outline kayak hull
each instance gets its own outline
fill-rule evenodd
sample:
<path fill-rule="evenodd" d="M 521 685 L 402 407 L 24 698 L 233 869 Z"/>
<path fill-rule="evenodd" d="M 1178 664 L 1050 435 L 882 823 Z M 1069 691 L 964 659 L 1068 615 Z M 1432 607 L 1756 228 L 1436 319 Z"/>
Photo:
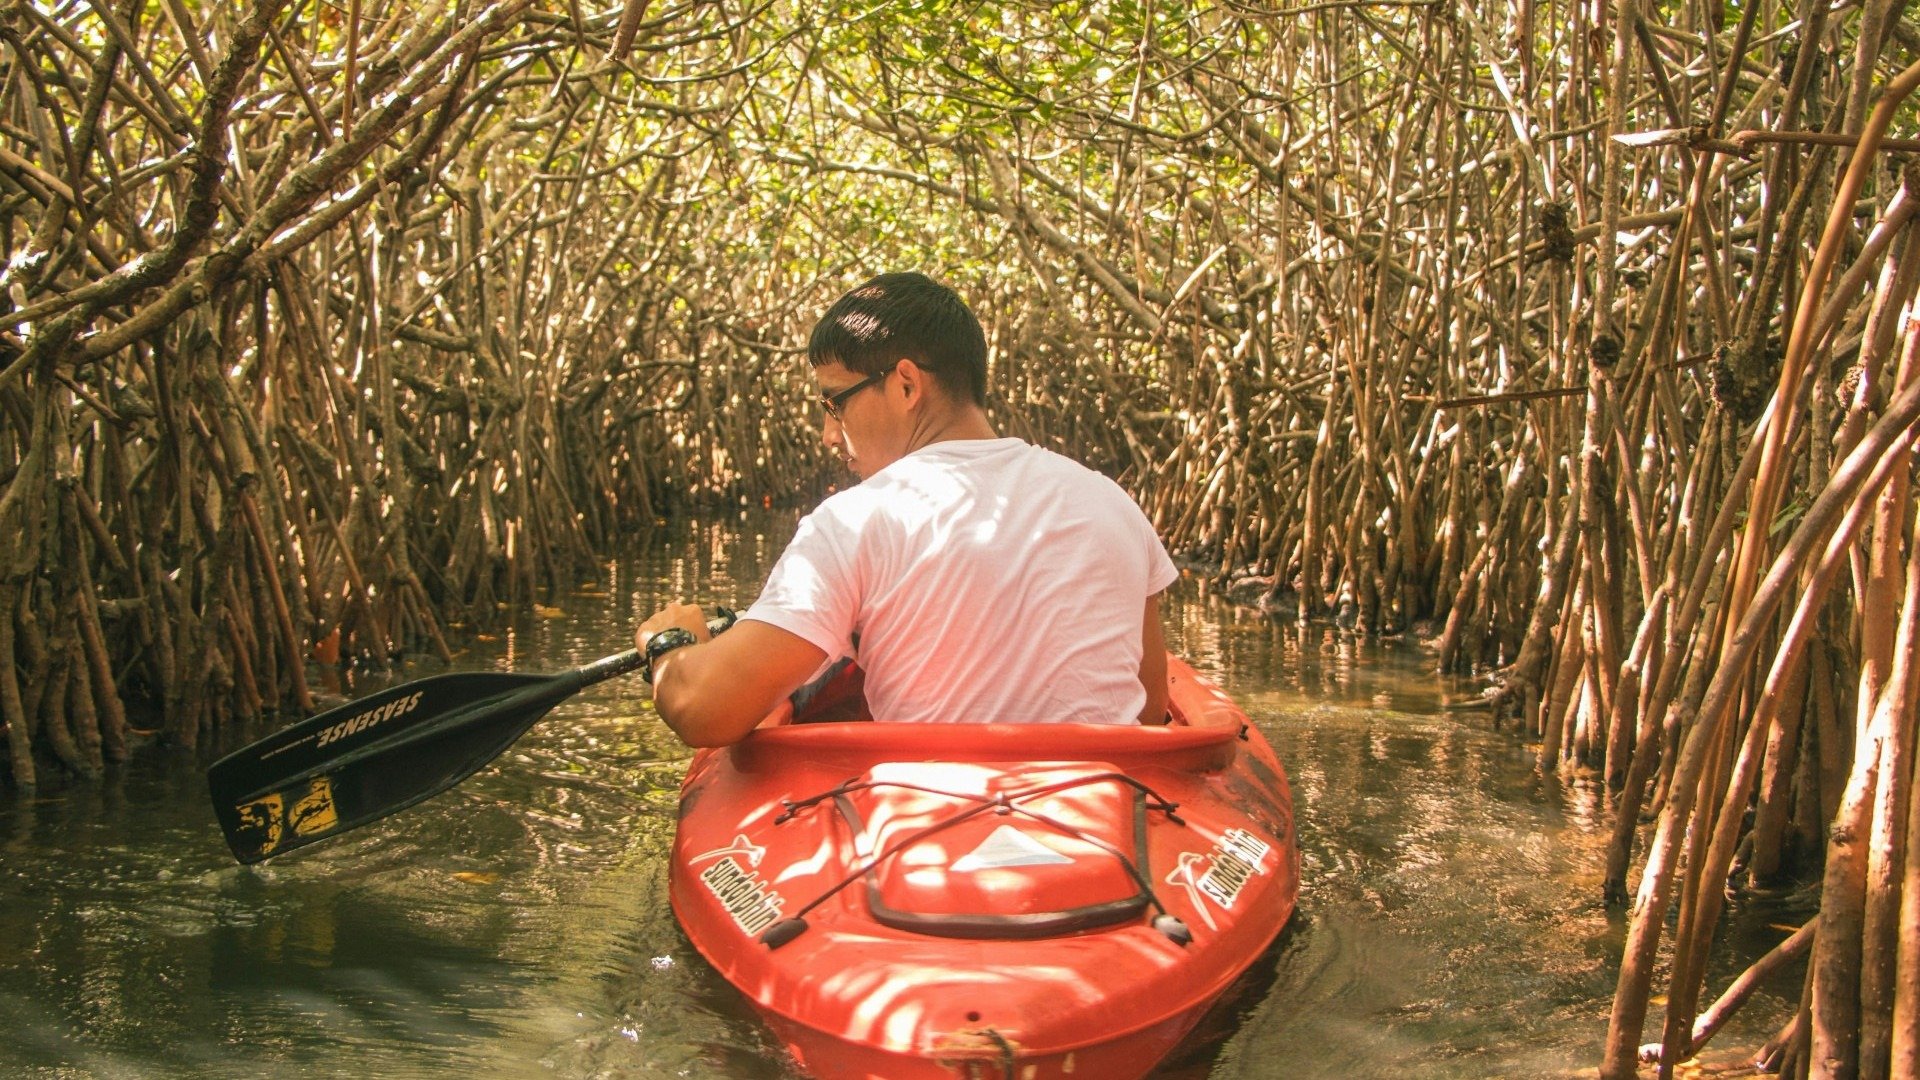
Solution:
<path fill-rule="evenodd" d="M 826 1078 L 1139 1077 L 1165 1058 L 1277 936 L 1292 914 L 1300 880 L 1290 790 L 1272 750 L 1233 703 L 1175 657 L 1169 661 L 1172 723 L 1164 727 L 984 724 L 795 723 L 788 708 L 740 744 L 697 754 L 684 784 L 669 887 L 673 907 L 694 946 L 749 999 L 806 1072 Z M 801 717 L 833 707 L 817 699 Z"/>

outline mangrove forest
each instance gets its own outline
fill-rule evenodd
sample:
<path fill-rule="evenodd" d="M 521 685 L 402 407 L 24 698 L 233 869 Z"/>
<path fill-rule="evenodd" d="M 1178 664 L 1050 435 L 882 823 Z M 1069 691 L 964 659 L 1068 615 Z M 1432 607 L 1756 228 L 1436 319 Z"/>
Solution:
<path fill-rule="evenodd" d="M 1625 927 L 1600 1076 L 1674 1075 L 1769 975 L 1805 969 L 1797 1010 L 1751 1057 L 1782 1076 L 1920 1078 L 1920 825 L 1915 714 L 1920 702 L 1920 24 L 1895 0 L 1222 0 L 1210 3 L 693 0 L 20 0 L 0 10 L 0 800 L 94 777 L 135 749 L 191 755 L 247 725 L 311 716 L 317 669 L 448 656 L 461 637 L 512 622 L 594 576 L 605 551 L 664 522 L 751 507 L 807 506 L 844 479 L 821 446 L 804 343 L 818 312 L 849 286 L 881 270 L 923 269 L 966 295 L 988 331 L 990 413 L 1000 430 L 1076 457 L 1125 485 L 1188 568 L 1278 618 L 1421 642 L 1437 669 L 1477 679 L 1472 721 L 1500 726 L 1543 773 L 1594 786 L 1611 830 L 1596 880 Z M 1755 889 L 1816 889 L 1818 914 L 1731 981 L 1709 982 L 1728 907 Z"/>

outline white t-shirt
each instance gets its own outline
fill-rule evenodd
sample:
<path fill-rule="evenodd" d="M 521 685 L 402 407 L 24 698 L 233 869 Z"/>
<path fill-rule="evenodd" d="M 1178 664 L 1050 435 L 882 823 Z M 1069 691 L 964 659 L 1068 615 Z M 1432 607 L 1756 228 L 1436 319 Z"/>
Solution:
<path fill-rule="evenodd" d="M 1116 483 L 1068 458 L 1013 438 L 939 442 L 904 456 L 856 486 L 831 496 L 803 520 L 756 602 L 742 615 L 792 632 L 835 658 L 854 655 L 866 673 L 865 692 L 874 718 L 887 721 L 1135 723 L 1147 699 L 1139 679 L 1144 601 L 1176 580 L 1177 572 L 1146 516 Z"/>

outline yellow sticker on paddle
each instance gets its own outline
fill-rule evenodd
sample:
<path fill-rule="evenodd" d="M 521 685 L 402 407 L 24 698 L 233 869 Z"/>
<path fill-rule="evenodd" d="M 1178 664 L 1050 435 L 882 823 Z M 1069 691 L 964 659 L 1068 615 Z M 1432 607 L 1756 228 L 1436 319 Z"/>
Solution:
<path fill-rule="evenodd" d="M 239 820 L 236 835 L 252 840 L 254 849 L 262 856 L 270 853 L 279 845 L 283 830 L 282 821 L 283 798 L 278 792 L 260 799 L 239 805 L 236 809 Z"/>
<path fill-rule="evenodd" d="M 308 792 L 296 802 L 288 816 L 288 823 L 296 834 L 303 837 L 321 835 L 332 831 L 339 826 L 329 778 L 320 775 L 311 781 Z"/>
<path fill-rule="evenodd" d="M 339 823 L 329 777 L 321 776 L 310 780 L 304 793 L 293 799 L 289 809 L 287 799 L 289 792 L 276 792 L 259 799 L 239 805 L 236 809 L 239 820 L 238 834 L 254 841 L 257 857 L 263 858 L 271 854 L 279 847 L 290 829 L 294 836 L 317 838 L 338 829 Z"/>

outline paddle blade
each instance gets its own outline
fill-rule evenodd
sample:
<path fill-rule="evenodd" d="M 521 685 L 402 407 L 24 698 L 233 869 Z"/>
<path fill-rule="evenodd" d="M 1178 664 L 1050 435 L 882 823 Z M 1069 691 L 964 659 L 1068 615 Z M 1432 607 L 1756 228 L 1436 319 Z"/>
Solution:
<path fill-rule="evenodd" d="M 455 785 L 494 758 L 571 690 L 564 677 L 505 673 L 460 673 L 432 677 L 391 688 L 291 726 L 220 759 L 209 768 L 208 778 L 215 811 L 233 854 L 241 863 L 252 863 L 302 847 L 401 810 Z"/>

